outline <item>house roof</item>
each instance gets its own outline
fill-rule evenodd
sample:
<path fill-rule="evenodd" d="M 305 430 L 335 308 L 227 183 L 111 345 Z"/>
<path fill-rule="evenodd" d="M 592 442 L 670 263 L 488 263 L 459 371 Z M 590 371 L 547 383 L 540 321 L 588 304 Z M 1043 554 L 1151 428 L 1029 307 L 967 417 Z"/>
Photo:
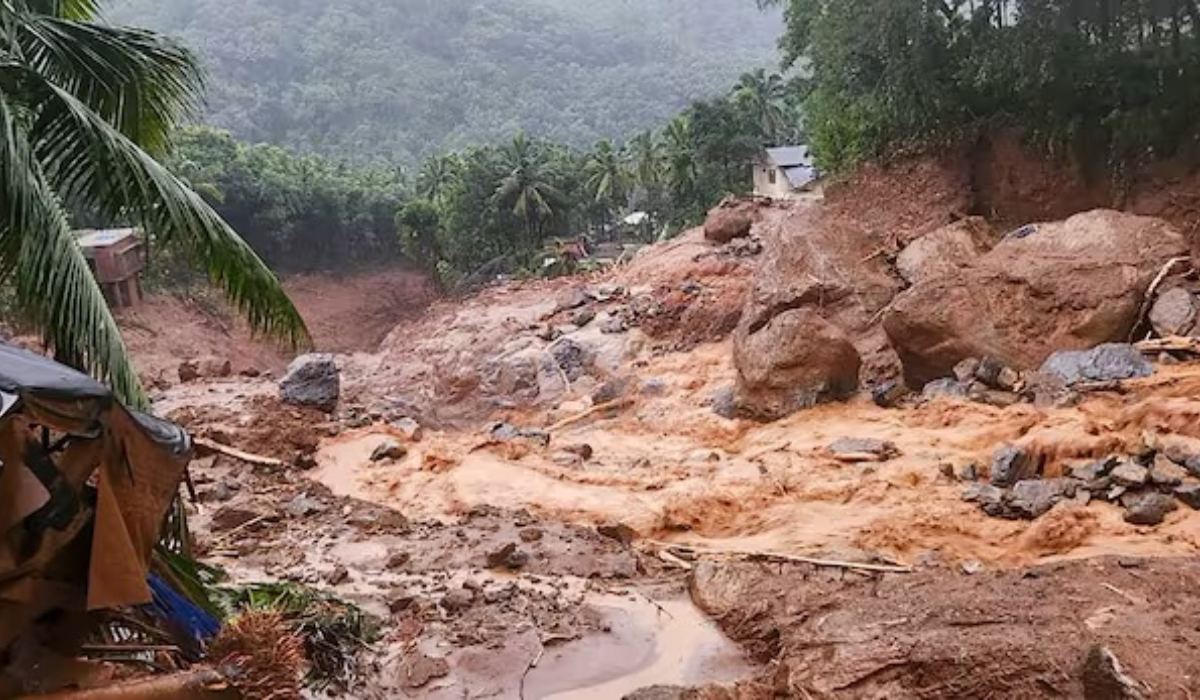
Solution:
<path fill-rule="evenodd" d="M 794 188 L 799 188 L 809 184 L 818 178 L 816 169 L 809 165 L 797 165 L 799 166 L 787 167 L 782 168 L 784 174 L 790 185 Z"/>
<path fill-rule="evenodd" d="M 776 167 L 785 168 L 800 166 L 812 166 L 812 158 L 807 145 L 797 145 L 766 149 L 767 157 Z"/>
<path fill-rule="evenodd" d="M 93 230 L 77 232 L 77 243 L 84 248 L 101 248 L 110 246 L 132 237 L 136 236 L 136 229 L 123 229 Z"/>

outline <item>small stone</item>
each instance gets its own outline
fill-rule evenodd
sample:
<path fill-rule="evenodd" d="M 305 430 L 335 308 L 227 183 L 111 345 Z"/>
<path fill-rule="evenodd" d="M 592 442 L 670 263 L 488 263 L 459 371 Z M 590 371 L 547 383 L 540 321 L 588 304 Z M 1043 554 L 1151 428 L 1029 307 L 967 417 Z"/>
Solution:
<path fill-rule="evenodd" d="M 614 540 L 627 547 L 636 539 L 637 535 L 636 531 L 632 528 L 622 523 L 611 523 L 598 526 L 596 531 L 602 536 Z"/>
<path fill-rule="evenodd" d="M 955 480 L 956 478 L 955 470 L 953 464 L 947 463 L 943 463 L 939 465 L 939 471 L 942 476 L 949 480 Z"/>
<path fill-rule="evenodd" d="M 407 442 L 420 442 L 423 438 L 423 428 L 418 421 L 410 417 L 406 417 L 391 422 L 390 427 L 400 433 Z"/>
<path fill-rule="evenodd" d="M 841 438 L 829 445 L 828 449 L 838 460 L 851 462 L 887 461 L 900 455 L 900 450 L 893 442 L 869 438 Z"/>
<path fill-rule="evenodd" d="M 1131 462 L 1122 462 L 1113 469 L 1109 475 L 1115 484 L 1128 488 L 1144 486 L 1149 478 L 1149 472 L 1146 468 Z"/>
<path fill-rule="evenodd" d="M 346 582 L 349 578 L 349 571 L 344 565 L 339 565 L 325 576 L 325 582 L 332 586 L 336 586 Z"/>
<path fill-rule="evenodd" d="M 600 329 L 603 334 L 618 334 L 625 333 L 628 329 L 626 322 L 621 316 L 613 315 L 602 322 Z"/>
<path fill-rule="evenodd" d="M 1200 510 L 1200 484 L 1184 484 L 1175 488 L 1174 494 L 1177 499 L 1193 510 Z"/>
<path fill-rule="evenodd" d="M 510 600 L 516 595 L 517 589 L 515 585 L 510 585 L 502 588 L 486 590 L 483 595 L 485 603 L 492 605 Z"/>
<path fill-rule="evenodd" d="M 980 360 L 978 365 L 974 374 L 974 379 L 989 387 L 996 388 L 1000 388 L 998 384 L 998 378 L 1001 372 L 1006 367 L 998 360 L 991 357 L 985 357 Z"/>
<path fill-rule="evenodd" d="M 193 360 L 186 360 L 178 365 L 178 374 L 179 380 L 183 383 L 187 383 L 195 381 L 200 378 L 201 374 L 198 361 Z"/>
<path fill-rule="evenodd" d="M 1000 517 L 1005 513 L 1004 498 L 1004 491 L 989 484 L 977 483 L 967 487 L 961 494 L 964 501 L 978 503 L 984 513 L 992 517 Z"/>
<path fill-rule="evenodd" d="M 735 391 L 733 387 L 726 387 L 719 390 L 713 395 L 712 402 L 712 410 L 719 417 L 730 420 L 734 419 L 737 415 L 737 404 Z"/>
<path fill-rule="evenodd" d="M 412 607 L 416 600 L 412 595 L 403 595 L 391 600 L 388 604 L 389 612 L 393 614 L 399 614 L 406 611 Z"/>
<path fill-rule="evenodd" d="M 965 465 L 959 472 L 959 480 L 967 482 L 973 482 L 978 480 L 978 466 L 973 462 Z"/>
<path fill-rule="evenodd" d="M 636 387 L 636 379 L 631 376 L 624 376 L 615 378 L 605 382 L 593 394 L 591 398 L 594 406 L 613 402 L 625 398 L 631 394 Z"/>
<path fill-rule="evenodd" d="M 405 551 L 398 551 L 390 554 L 385 567 L 390 570 L 394 570 L 403 568 L 408 565 L 411 560 L 411 555 Z"/>
<path fill-rule="evenodd" d="M 1173 488 L 1182 484 L 1188 475 L 1188 471 L 1183 467 L 1174 463 L 1162 454 L 1157 454 L 1149 470 L 1148 478 L 1152 484 L 1161 487 Z"/>
<path fill-rule="evenodd" d="M 589 460 L 594 456 L 594 450 L 589 444 L 583 443 L 576 445 L 567 445 L 560 448 L 563 452 L 577 456 L 584 461 Z"/>
<path fill-rule="evenodd" d="M 925 385 L 922 391 L 922 395 L 924 399 L 945 398 L 967 398 L 969 385 L 952 378 L 944 378 L 932 381 Z"/>
<path fill-rule="evenodd" d="M 1086 483 L 1092 483 L 1099 479 L 1106 477 L 1111 473 L 1112 469 L 1120 463 L 1118 459 L 1109 457 L 1111 458 L 1091 462 L 1085 465 L 1070 468 L 1070 475 L 1074 478 L 1078 479 Z"/>
<path fill-rule="evenodd" d="M 1018 482 L 1012 489 L 1009 501 L 1011 512 L 1014 516 L 1027 519 L 1036 519 L 1048 512 L 1061 500 L 1074 497 L 1078 483 L 1069 479 L 1051 479 L 1047 480 L 1026 480 Z"/>
<path fill-rule="evenodd" d="M 535 332 L 536 337 L 546 342 L 552 342 L 563 335 L 562 331 L 558 328 L 552 325 L 546 325 L 538 328 Z"/>
<path fill-rule="evenodd" d="M 1131 498 L 1126 510 L 1125 519 L 1127 523 L 1142 526 L 1153 526 L 1162 523 L 1166 515 L 1177 508 L 1176 501 L 1170 496 L 1159 493 L 1145 493 Z"/>
<path fill-rule="evenodd" d="M 587 295 L 596 301 L 603 303 L 607 302 L 624 294 L 625 291 L 623 286 L 607 283 L 588 290 Z"/>
<path fill-rule="evenodd" d="M 385 460 L 397 460 L 402 459 L 406 456 L 408 452 L 407 448 L 395 440 L 386 440 L 375 448 L 372 453 L 370 459 L 374 462 L 379 462 Z"/>
<path fill-rule="evenodd" d="M 878 406 L 882 408 L 895 408 L 908 393 L 907 389 L 901 381 L 890 380 L 881 383 L 873 388 L 871 393 L 873 402 Z"/>
<path fill-rule="evenodd" d="M 977 560 L 969 560 L 962 562 L 961 567 L 963 572 L 969 575 L 974 575 L 980 573 L 984 570 L 984 565 Z"/>
<path fill-rule="evenodd" d="M 1120 501 L 1129 490 L 1123 486 L 1112 486 L 1103 498 L 1109 502 L 1116 503 Z"/>
<path fill-rule="evenodd" d="M 1037 474 L 1039 465 L 1036 460 L 1020 449 L 1011 445 L 1007 445 L 998 449 L 994 455 L 991 467 L 990 478 L 992 485 L 1002 488 L 1010 487 L 1019 481 L 1032 478 Z"/>
<path fill-rule="evenodd" d="M 543 538 L 543 531 L 537 528 L 527 528 L 520 531 L 519 535 L 521 540 L 527 543 L 531 543 L 539 541 Z"/>
<path fill-rule="evenodd" d="M 449 612 L 454 613 L 460 612 L 470 608 L 474 604 L 475 594 L 470 590 L 460 588 L 447 592 L 439 602 L 440 606 Z"/>
<path fill-rule="evenodd" d="M 583 288 L 576 287 L 566 289 L 559 293 L 556 299 L 555 313 L 559 312 L 577 309 L 587 304 L 589 300 L 587 293 Z"/>
<path fill-rule="evenodd" d="M 1192 332 L 1196 324 L 1198 309 L 1197 298 L 1184 288 L 1174 288 L 1161 293 L 1150 311 L 1149 320 L 1156 333 L 1162 337 L 1186 335 Z"/>
<path fill-rule="evenodd" d="M 413 690 L 423 687 L 436 678 L 442 678 L 448 675 L 450 671 L 450 666 L 446 659 L 432 657 L 415 647 L 402 656 L 400 660 L 399 669 L 396 674 L 401 685 L 405 688 Z"/>
<path fill-rule="evenodd" d="M 222 481 L 215 484 L 211 487 L 199 493 L 199 496 L 202 501 L 213 502 L 225 502 L 231 500 L 236 492 L 226 483 Z"/>
<path fill-rule="evenodd" d="M 303 518 L 316 513 L 319 513 L 325 510 L 324 506 L 314 499 L 302 494 L 297 496 L 285 506 L 285 510 L 291 515 L 297 518 Z"/>
<path fill-rule="evenodd" d="M 279 383 L 280 399 L 289 404 L 315 407 L 328 413 L 335 410 L 340 397 L 340 373 L 333 355 L 325 354 L 312 354 L 299 357 L 291 363 L 285 376 Z"/>
<path fill-rule="evenodd" d="M 585 327 L 595 319 L 597 313 L 593 310 L 584 308 L 577 311 L 572 315 L 572 324 L 579 328 Z"/>
<path fill-rule="evenodd" d="M 1144 700 L 1148 697 L 1145 686 L 1125 673 L 1119 660 L 1108 648 L 1098 644 L 1091 647 L 1084 661 L 1082 674 L 1083 696 L 1086 700 Z"/>
<path fill-rule="evenodd" d="M 514 570 L 522 568 L 529 562 L 529 555 L 519 549 L 515 543 L 509 543 L 500 549 L 492 553 L 487 556 L 487 566 L 491 569 L 509 569 Z"/>
<path fill-rule="evenodd" d="M 1021 376 L 1019 372 L 1009 367 L 1003 367 L 998 373 L 996 379 L 996 388 L 1008 392 L 1015 391 L 1021 380 Z"/>
<path fill-rule="evenodd" d="M 665 380 L 657 378 L 650 378 L 643 381 L 640 387 L 640 395 L 648 397 L 657 397 L 666 395 L 670 386 Z"/>
<path fill-rule="evenodd" d="M 981 361 L 976 358 L 967 358 L 956 365 L 953 370 L 955 379 L 959 382 L 968 383 L 974 380 L 981 365 Z"/>

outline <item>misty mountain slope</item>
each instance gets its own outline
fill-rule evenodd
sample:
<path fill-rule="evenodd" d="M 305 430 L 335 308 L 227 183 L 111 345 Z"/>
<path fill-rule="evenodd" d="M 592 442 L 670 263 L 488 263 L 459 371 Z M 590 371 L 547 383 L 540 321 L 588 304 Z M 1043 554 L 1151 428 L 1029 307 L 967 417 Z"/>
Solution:
<path fill-rule="evenodd" d="M 662 123 L 691 101 L 725 92 L 744 70 L 777 64 L 775 43 L 782 26 L 778 14 L 761 14 L 750 0 L 315 0 L 259 0 L 237 4 L 223 0 L 117 0 L 109 15 L 116 21 L 153 28 L 180 37 L 201 54 L 211 74 L 207 120 L 249 140 L 271 142 L 361 159 L 386 158 L 411 163 L 433 152 L 472 143 L 509 138 L 516 129 L 584 146 L 603 136 L 619 138 Z"/>

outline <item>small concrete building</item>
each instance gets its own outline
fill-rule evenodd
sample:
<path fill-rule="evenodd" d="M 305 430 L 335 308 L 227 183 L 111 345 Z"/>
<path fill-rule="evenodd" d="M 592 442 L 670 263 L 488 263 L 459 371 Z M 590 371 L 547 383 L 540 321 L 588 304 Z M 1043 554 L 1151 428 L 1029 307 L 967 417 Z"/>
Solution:
<path fill-rule="evenodd" d="M 782 199 L 791 198 L 809 190 L 819 179 L 809 148 L 802 145 L 766 149 L 754 166 L 754 194 L 758 196 Z"/>
<path fill-rule="evenodd" d="M 144 239 L 136 229 L 110 229 L 106 230 L 91 230 L 77 232 L 77 241 L 88 261 L 88 265 L 100 286 L 109 304 L 114 308 L 136 306 L 142 299 L 140 277 L 146 266 L 147 250 Z"/>

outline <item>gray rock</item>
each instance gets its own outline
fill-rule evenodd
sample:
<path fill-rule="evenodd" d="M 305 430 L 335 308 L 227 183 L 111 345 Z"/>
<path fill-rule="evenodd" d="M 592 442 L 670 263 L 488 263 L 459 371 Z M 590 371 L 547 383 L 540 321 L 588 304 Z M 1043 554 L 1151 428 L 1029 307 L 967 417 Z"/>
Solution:
<path fill-rule="evenodd" d="M 731 420 L 737 417 L 737 403 L 734 387 L 726 387 L 717 391 L 712 398 L 712 409 L 715 414 L 722 418 Z"/>
<path fill-rule="evenodd" d="M 1070 469 L 1071 476 L 1086 483 L 1090 483 L 1108 476 L 1111 472 L 1120 462 L 1114 458 L 1106 458 L 1108 459 L 1094 461 L 1082 466 L 1077 466 Z"/>
<path fill-rule="evenodd" d="M 967 358 L 958 363 L 954 368 L 953 373 L 958 382 L 968 384 L 975 379 L 977 371 L 980 369 L 981 361 L 977 358 Z"/>
<path fill-rule="evenodd" d="M 651 686 L 623 696 L 620 700 L 686 700 L 690 695 L 688 688 L 674 686 Z"/>
<path fill-rule="evenodd" d="M 873 402 L 878 406 L 882 408 L 894 408 L 907 395 L 908 391 L 902 382 L 894 380 L 889 380 L 881 383 L 872 388 L 871 393 Z"/>
<path fill-rule="evenodd" d="M 439 605 L 448 612 L 455 613 L 461 612 L 468 609 L 474 604 L 475 596 L 471 590 L 460 588 L 449 591 L 439 602 Z"/>
<path fill-rule="evenodd" d="M 290 364 L 286 374 L 279 384 L 280 396 L 282 401 L 289 404 L 313 407 L 330 413 L 336 409 L 340 396 L 340 374 L 333 355 L 325 354 L 309 354 L 298 357 Z"/>
<path fill-rule="evenodd" d="M 964 383 L 952 378 L 937 379 L 926 384 L 922 390 L 922 396 L 927 399 L 940 398 L 966 398 L 969 391 L 969 384 Z"/>
<path fill-rule="evenodd" d="M 1196 510 L 1200 510 L 1200 484 L 1193 483 L 1181 485 L 1175 488 L 1174 493 L 1176 498 L 1190 508 Z"/>
<path fill-rule="evenodd" d="M 408 441 L 415 442 L 421 441 L 423 437 L 423 429 L 419 422 L 411 418 L 404 418 L 394 421 L 390 424 L 393 429 L 399 431 Z"/>
<path fill-rule="evenodd" d="M 522 429 L 506 423 L 498 423 L 491 428 L 490 435 L 492 440 L 501 441 L 510 441 L 520 439 L 527 439 L 544 445 L 548 445 L 550 441 L 550 435 L 544 431 L 536 429 Z"/>
<path fill-rule="evenodd" d="M 1149 470 L 1141 466 L 1131 462 L 1122 462 L 1113 469 L 1109 475 L 1115 484 L 1128 488 L 1145 486 L 1149 478 Z"/>
<path fill-rule="evenodd" d="M 303 494 L 296 497 L 285 506 L 285 510 L 294 517 L 301 518 L 324 511 L 325 507 L 319 502 Z"/>
<path fill-rule="evenodd" d="M 587 362 L 587 353 L 581 345 L 572 340 L 563 338 L 550 347 L 549 353 L 558 369 L 562 370 L 570 381 L 575 381 L 584 375 Z"/>
<path fill-rule="evenodd" d="M 603 333 L 610 334 L 619 334 L 628 331 L 628 326 L 624 318 L 619 315 L 612 315 L 603 321 L 600 328 Z"/>
<path fill-rule="evenodd" d="M 585 290 L 579 287 L 572 287 L 564 290 L 557 295 L 555 302 L 555 313 L 577 309 L 588 303 L 589 298 Z"/>
<path fill-rule="evenodd" d="M 1041 368 L 1041 372 L 1057 378 L 1068 386 L 1084 382 L 1106 382 L 1148 377 L 1154 373 L 1153 365 L 1132 345 L 1111 343 L 1100 345 L 1089 351 L 1063 351 L 1055 353 L 1048 358 Z"/>
<path fill-rule="evenodd" d="M 990 481 L 992 485 L 1002 488 L 1010 487 L 1020 481 L 1036 476 L 1039 466 L 1038 461 L 1020 449 L 1014 446 L 1007 445 L 998 449 L 993 457 L 990 474 Z"/>
<path fill-rule="evenodd" d="M 893 442 L 869 438 L 841 438 L 830 444 L 828 448 L 836 457 L 849 458 L 855 461 L 886 461 L 900 455 L 900 450 Z"/>
<path fill-rule="evenodd" d="M 1162 454 L 1157 454 L 1149 470 L 1149 482 L 1160 487 L 1174 488 L 1182 484 L 1188 475 L 1187 469 L 1175 463 Z"/>
<path fill-rule="evenodd" d="M 1012 516 L 1027 519 L 1036 519 L 1047 513 L 1060 501 L 1074 497 L 1079 483 L 1072 479 L 1050 479 L 1046 480 L 1026 480 L 1018 482 L 1012 489 L 1009 499 L 1009 506 Z"/>
<path fill-rule="evenodd" d="M 631 394 L 636 386 L 636 379 L 631 376 L 622 376 L 610 380 L 601 385 L 592 395 L 592 400 L 594 405 L 598 405 L 612 402 L 625 398 Z"/>
<path fill-rule="evenodd" d="M 1126 506 L 1125 521 L 1131 524 L 1143 526 L 1153 526 L 1162 523 L 1166 515 L 1177 508 L 1176 500 L 1168 495 L 1151 492 L 1130 497 Z"/>
<path fill-rule="evenodd" d="M 657 397 L 666 395 L 669 389 L 669 385 L 665 380 L 657 378 L 649 378 L 642 382 L 640 388 L 640 392 L 643 396 L 652 397 Z"/>
<path fill-rule="evenodd" d="M 593 299 L 599 302 L 606 302 L 623 295 L 625 291 L 623 287 L 613 284 L 602 284 L 588 291 L 588 295 Z"/>
<path fill-rule="evenodd" d="M 1003 515 L 1006 509 L 1004 503 L 1005 492 L 1001 489 L 988 484 L 977 483 L 969 486 L 961 492 L 964 501 L 977 503 L 986 514 L 995 517 L 999 517 Z"/>
<path fill-rule="evenodd" d="M 1163 337 L 1186 335 L 1192 332 L 1196 324 L 1198 309 L 1197 298 L 1184 288 L 1174 288 L 1162 293 L 1155 302 L 1150 312 L 1149 319 L 1151 325 L 1157 334 Z"/>
<path fill-rule="evenodd" d="M 1098 644 L 1091 647 L 1085 660 L 1081 674 L 1085 700 L 1145 700 L 1148 696 L 1144 685 L 1125 673 L 1119 660 L 1108 648 Z"/>
<path fill-rule="evenodd" d="M 572 324 L 579 328 L 585 327 L 586 326 L 593 321 L 596 315 L 595 311 L 585 308 L 577 311 L 572 317 Z"/>
<path fill-rule="evenodd" d="M 374 462 L 382 461 L 386 459 L 395 460 L 403 459 L 408 454 L 408 449 L 398 441 L 389 439 L 379 444 L 372 452 L 370 459 Z"/>
<path fill-rule="evenodd" d="M 968 482 L 973 482 L 978 480 L 978 466 L 973 462 L 965 465 L 960 471 L 958 475 L 960 480 Z"/>

